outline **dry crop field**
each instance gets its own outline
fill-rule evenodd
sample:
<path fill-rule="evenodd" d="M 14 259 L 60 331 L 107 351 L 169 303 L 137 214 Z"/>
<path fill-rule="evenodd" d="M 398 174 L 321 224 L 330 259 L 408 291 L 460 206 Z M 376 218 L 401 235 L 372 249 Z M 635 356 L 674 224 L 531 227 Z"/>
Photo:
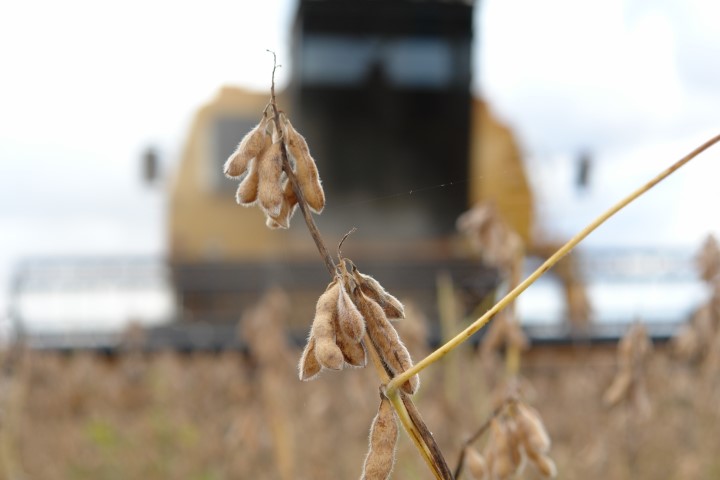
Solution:
<path fill-rule="evenodd" d="M 673 344 L 677 359 L 664 349 L 654 349 L 643 326 L 635 323 L 614 350 L 581 343 L 573 346 L 529 349 L 514 308 L 514 299 L 603 222 L 720 139 L 715 136 L 613 206 L 557 250 L 527 279 L 521 280 L 524 247 L 518 237 L 488 206 L 478 205 L 458 218 L 458 227 L 473 241 L 480 257 L 507 280 L 509 293 L 458 334 L 453 295 L 437 295 L 444 344 L 432 353 L 427 350 L 425 321 L 340 252 L 350 230 L 337 246 L 337 259 L 332 257 L 311 215 L 323 212 L 325 198 L 318 171 L 305 140 L 275 102 L 274 66 L 270 100 L 256 125 L 242 139 L 223 167 L 225 175 L 238 180 L 237 203 L 262 210 L 269 229 L 288 228 L 293 213 L 299 208 L 332 281 L 320 294 L 303 353 L 286 344 L 287 318 L 291 306 L 286 294 L 272 290 L 241 318 L 238 331 L 249 352 L 215 354 L 142 353 L 142 331 L 127 336 L 124 353 L 111 359 L 79 352 L 69 356 L 16 350 L 6 359 L 0 392 L 0 470 L 7 479 L 316 479 L 358 478 L 365 480 L 416 478 L 499 480 L 522 478 L 704 479 L 720 477 L 719 441 L 720 369 L 720 248 L 713 238 L 705 245 L 702 276 L 713 288 L 713 295 Z M 464 342 L 487 324 L 489 328 L 478 353 Z M 399 423 L 406 433 L 398 444 Z"/>
<path fill-rule="evenodd" d="M 358 478 L 367 447 L 367 427 L 377 408 L 377 380 L 369 369 L 325 375 L 312 383 L 298 381 L 296 371 L 300 350 L 286 346 L 264 326 L 260 334 L 264 347 L 255 340 L 250 354 L 235 352 L 193 354 L 132 352 L 112 358 L 81 352 L 70 355 L 25 351 L 3 381 L 0 447 L 3 479 L 198 479 L 280 478 L 313 479 Z M 601 400 L 618 368 L 613 347 L 577 347 L 561 350 L 541 346 L 526 352 L 521 371 L 522 392 L 542 415 L 553 442 L 551 454 L 558 467 L 558 479 L 703 479 L 720 477 L 720 382 L 699 368 L 676 361 L 665 347 L 655 347 L 646 369 L 646 383 L 652 407 L 651 417 L 639 421 L 626 406 L 607 408 Z M 462 442 L 490 414 L 502 378 L 493 378 L 488 360 L 468 347 L 457 352 L 454 359 L 463 365 L 462 380 L 440 365 L 426 371 L 416 402 L 453 467 Z M 401 433 L 393 479 L 432 478 L 411 442 Z M 426 353 L 416 331 L 414 342 L 412 332 L 403 332 L 414 358 Z M 268 365 L 262 358 L 261 350 L 273 351 L 277 362 Z M 539 478 L 529 466 L 519 478 Z"/>

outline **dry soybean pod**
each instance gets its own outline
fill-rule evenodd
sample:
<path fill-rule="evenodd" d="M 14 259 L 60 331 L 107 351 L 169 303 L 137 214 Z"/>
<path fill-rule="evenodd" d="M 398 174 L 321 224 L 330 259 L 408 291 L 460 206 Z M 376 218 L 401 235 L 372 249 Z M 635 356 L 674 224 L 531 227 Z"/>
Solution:
<path fill-rule="evenodd" d="M 318 361 L 323 367 L 336 370 L 342 369 L 344 358 L 342 352 L 336 344 L 336 327 L 335 329 L 336 317 L 337 298 L 339 291 L 340 285 L 337 279 L 332 282 L 328 288 L 320 297 L 317 303 L 315 316 L 311 331 L 311 336 L 315 341 L 315 354 Z"/>
<path fill-rule="evenodd" d="M 338 331 L 336 339 L 336 344 L 343 354 L 344 359 L 347 364 L 353 367 L 364 367 L 367 363 L 367 353 L 364 344 L 361 342 L 356 341 L 350 338 L 341 331 Z"/>
<path fill-rule="evenodd" d="M 401 373 L 412 367 L 412 362 L 409 353 L 400 340 L 396 331 L 385 315 L 384 311 L 377 303 L 358 291 L 357 304 L 366 321 L 367 332 L 385 363 L 394 375 Z M 416 374 L 401 386 L 402 390 L 409 394 L 414 394 L 419 387 L 419 378 Z"/>
<path fill-rule="evenodd" d="M 517 403 L 517 415 L 516 419 L 519 432 L 518 432 L 528 452 L 532 450 L 541 453 L 547 453 L 551 445 L 551 440 L 539 415 L 535 410 L 522 403 Z"/>
<path fill-rule="evenodd" d="M 390 401 L 382 394 L 380 406 L 371 426 L 369 438 L 369 450 L 364 462 L 361 480 L 385 480 L 389 478 L 395 462 L 395 451 L 397 443 L 399 430 L 395 413 Z"/>
<path fill-rule="evenodd" d="M 238 204 L 245 206 L 253 206 L 257 200 L 258 192 L 259 178 L 257 164 L 257 159 L 253 159 L 250 164 L 246 175 L 240 183 L 236 195 L 236 200 Z"/>
<path fill-rule="evenodd" d="M 268 217 L 265 224 L 270 228 L 289 228 L 289 223 L 295 211 L 298 202 L 290 182 L 286 180 L 283 190 L 283 198 L 279 215 L 276 217 Z"/>
<path fill-rule="evenodd" d="M 338 302 L 337 309 L 339 330 L 352 339 L 358 342 L 363 338 L 365 331 L 365 323 L 362 315 L 355 305 L 344 287 L 341 286 L 338 298 Z"/>
<path fill-rule="evenodd" d="M 230 156 L 224 165 L 224 174 L 230 178 L 237 178 L 245 172 L 251 159 L 259 155 L 265 147 L 265 140 L 266 118 L 263 118 L 260 123 L 249 132 L 245 136 L 239 143 L 237 148 Z"/>
<path fill-rule="evenodd" d="M 504 423 L 497 419 L 493 419 L 491 423 L 491 447 L 494 454 L 494 459 L 492 467 L 490 471 L 493 478 L 500 480 L 510 478 L 516 472 L 517 468 L 513 460 L 509 435 L 507 427 Z"/>
<path fill-rule="evenodd" d="M 263 151 L 256 161 L 258 162 L 259 182 L 258 200 L 263 209 L 269 217 L 276 217 L 280 214 L 283 198 L 283 191 L 281 183 L 282 168 L 281 153 L 281 142 L 275 142 L 269 147 Z"/>
<path fill-rule="evenodd" d="M 401 302 L 395 297 L 387 292 L 377 280 L 370 276 L 356 271 L 355 277 L 364 293 L 371 298 L 382 307 L 388 319 L 405 318 L 404 308 Z"/>
<path fill-rule="evenodd" d="M 482 455 L 477 450 L 471 446 L 465 448 L 465 461 L 466 469 L 469 475 L 468 476 L 473 480 L 486 480 L 488 477 L 488 466 L 486 461 Z"/>
<path fill-rule="evenodd" d="M 299 378 L 303 381 L 308 381 L 314 379 L 320 372 L 322 368 L 315 355 L 315 338 L 309 338 L 306 346 L 302 354 L 299 364 Z"/>
<path fill-rule="evenodd" d="M 288 148 L 292 156 L 295 160 L 296 175 L 304 196 L 309 206 L 315 213 L 319 213 L 323 210 L 325 203 L 325 196 L 321 185 L 317 168 L 314 160 L 309 151 L 309 148 L 303 136 L 295 130 L 289 120 L 285 121 L 285 130 Z"/>
<path fill-rule="evenodd" d="M 506 424 L 509 437 L 509 442 L 511 458 L 516 470 L 520 471 L 523 467 L 524 459 L 522 444 L 522 440 L 518 425 L 510 418 Z"/>
<path fill-rule="evenodd" d="M 548 456 L 542 453 L 531 451 L 526 452 L 530 461 L 537 469 L 541 475 L 547 478 L 554 478 L 557 474 L 557 468 L 553 460 Z"/>

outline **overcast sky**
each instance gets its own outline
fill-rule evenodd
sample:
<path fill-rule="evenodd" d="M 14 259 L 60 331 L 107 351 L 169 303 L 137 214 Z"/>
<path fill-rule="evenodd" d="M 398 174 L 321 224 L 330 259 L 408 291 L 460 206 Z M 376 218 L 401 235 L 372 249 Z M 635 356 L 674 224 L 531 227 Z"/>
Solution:
<path fill-rule="evenodd" d="M 8 274 L 18 259 L 38 255 L 139 254 L 158 255 L 164 253 L 163 191 L 146 188 L 140 182 L 139 157 L 148 144 L 158 148 L 164 165 L 175 165 L 193 112 L 226 84 L 266 91 L 271 60 L 265 48 L 277 50 L 280 62 L 289 65 L 288 27 L 295 9 L 295 1 L 229 1 L 184 2 L 133 0 L 118 2 L 32 0 L 0 3 L 0 310 Z M 720 28 L 720 4 L 707 1 L 629 1 L 577 2 L 570 0 L 484 0 L 477 9 L 474 91 L 486 98 L 500 117 L 515 129 L 527 158 L 545 228 L 551 235 L 569 235 L 609 204 L 720 130 Z M 714 207 L 720 203 L 720 152 L 715 149 L 593 237 L 595 244 L 645 244 L 694 245 L 708 230 L 720 231 Z M 590 188 L 582 194 L 571 189 L 575 157 L 581 149 L 592 152 L 594 160 Z M 289 68 L 279 70 L 279 84 L 286 82 Z"/>
<path fill-rule="evenodd" d="M 568 237 L 607 207 L 720 130 L 720 30 L 713 19 L 720 18 L 720 3 L 696 0 L 641 2 L 611 0 L 602 2 L 493 0 L 482 3 L 479 35 L 477 88 L 518 134 L 527 156 L 526 160 L 536 192 L 541 225 L 551 236 Z M 712 211 L 720 202 L 720 190 L 715 185 L 720 176 L 720 151 L 711 151 L 616 217 L 587 240 L 590 245 L 697 245 L 708 232 L 720 232 L 720 218 Z M 571 188 L 579 152 L 589 151 L 594 160 L 589 188 L 581 193 Z"/>

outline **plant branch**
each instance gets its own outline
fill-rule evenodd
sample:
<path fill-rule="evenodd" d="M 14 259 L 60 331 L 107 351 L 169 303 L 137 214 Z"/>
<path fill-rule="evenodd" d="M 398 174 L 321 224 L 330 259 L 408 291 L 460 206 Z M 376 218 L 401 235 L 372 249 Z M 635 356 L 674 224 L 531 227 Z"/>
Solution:
<path fill-rule="evenodd" d="M 663 171 L 647 183 L 639 188 L 607 210 L 572 238 L 519 285 L 514 288 L 502 299 L 483 315 L 460 333 L 409 369 L 393 378 L 387 387 L 388 395 L 390 395 L 409 379 L 442 358 L 459 345 L 467 340 L 475 333 L 487 324 L 495 315 L 509 304 L 541 276 L 551 268 L 564 256 L 568 253 L 591 233 L 612 216 L 659 183 L 705 150 L 720 141 L 720 135 L 716 135 Z"/>
<path fill-rule="evenodd" d="M 283 169 L 289 180 L 298 201 L 298 205 L 312 237 L 330 275 L 335 277 L 336 266 L 332 259 L 320 233 L 316 225 L 295 175 L 290 164 L 285 142 L 281 142 L 281 148 Z M 273 121 L 278 132 L 282 132 L 281 128 L 275 93 L 275 72 L 277 67 L 276 56 L 275 52 L 267 50 L 273 54 L 274 62 L 271 87 L 271 99 L 270 103 L 273 111 L 274 116 Z"/>
<path fill-rule="evenodd" d="M 389 397 L 405 429 L 435 476 L 439 480 L 452 480 L 449 469 L 431 433 L 422 420 L 410 397 L 403 395 L 401 401 L 395 401 Z M 311 235 L 331 277 L 335 277 L 337 268 L 313 219 L 306 201 L 289 161 L 285 141 L 281 145 L 283 169 L 286 173 L 295 193 L 299 206 Z M 367 332 L 365 332 L 364 342 L 383 385 L 387 384 L 391 378 Z M 275 127 L 280 133 L 279 112 L 276 102 L 275 91 L 275 73 L 277 66 L 275 52 L 267 50 L 273 54 L 274 62 L 271 89 L 271 99 L 270 103 L 274 116 Z M 340 262 L 342 255 L 340 249 L 344 240 L 356 230 L 354 228 L 345 235 L 338 246 L 338 255 Z"/>

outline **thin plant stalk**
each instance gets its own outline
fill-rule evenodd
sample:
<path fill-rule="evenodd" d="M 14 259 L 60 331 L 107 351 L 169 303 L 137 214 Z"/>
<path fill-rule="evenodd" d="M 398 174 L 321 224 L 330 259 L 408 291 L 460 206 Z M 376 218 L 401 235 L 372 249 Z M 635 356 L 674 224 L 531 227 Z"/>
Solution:
<path fill-rule="evenodd" d="M 411 439 L 437 479 L 442 480 L 453 480 L 446 462 L 439 449 L 432 435 L 418 415 L 411 415 L 408 411 L 408 405 L 416 410 L 410 397 L 402 394 L 402 400 L 398 402 L 389 397 L 403 425 Z M 304 196 L 290 164 L 284 142 L 282 142 L 282 155 L 283 169 L 291 183 L 306 224 L 320 254 L 331 277 L 335 276 L 337 268 L 313 219 Z M 366 332 L 364 342 L 375 367 L 384 385 L 388 384 L 391 378 L 386 370 L 374 345 Z M 270 104 L 273 111 L 276 130 L 281 131 L 279 120 L 279 111 L 276 104 L 274 76 L 277 66 L 275 52 L 267 50 L 273 54 L 274 62 L 272 75 L 271 94 Z"/>
<path fill-rule="evenodd" d="M 705 150 L 720 141 L 720 133 L 704 143 L 663 171 L 651 180 L 611 207 L 573 237 L 528 277 L 513 289 L 489 310 L 467 328 L 409 369 L 393 378 L 387 387 L 388 395 L 392 395 L 403 383 L 429 366 L 438 361 L 468 339 L 483 327 L 499 312 L 514 301 L 518 296 L 598 227 L 619 211 L 648 191 Z"/>

